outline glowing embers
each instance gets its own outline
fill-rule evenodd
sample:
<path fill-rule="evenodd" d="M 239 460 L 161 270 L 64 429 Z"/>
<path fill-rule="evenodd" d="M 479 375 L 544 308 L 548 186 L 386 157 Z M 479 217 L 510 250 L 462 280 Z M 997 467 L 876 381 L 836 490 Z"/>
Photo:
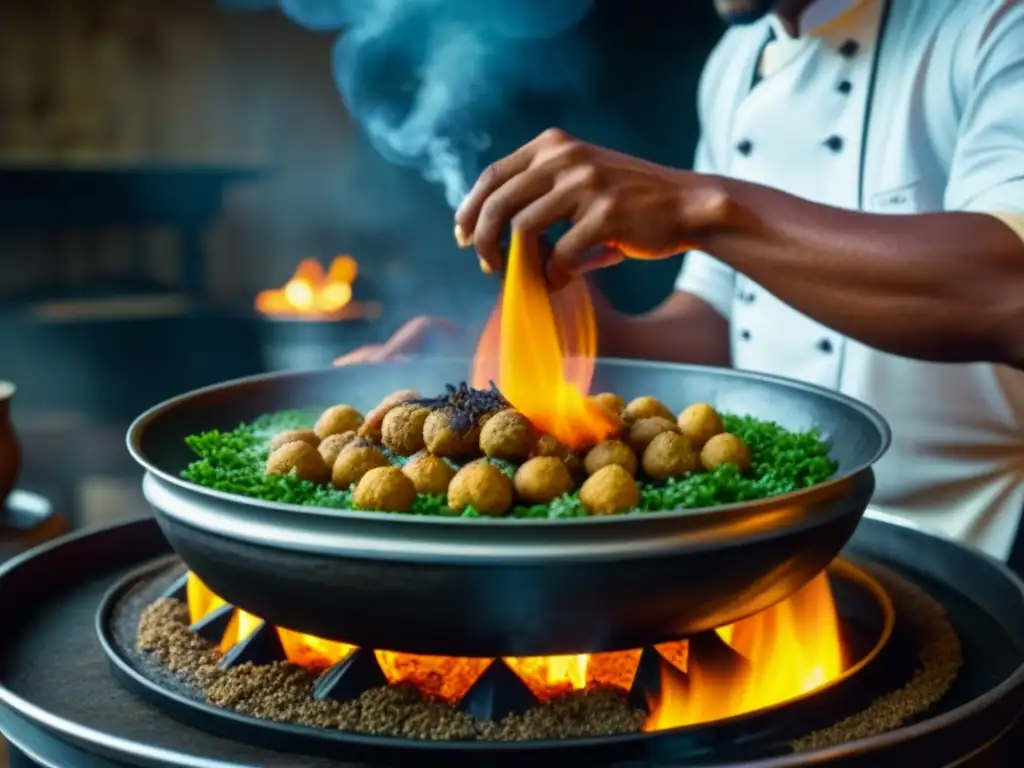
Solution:
<path fill-rule="evenodd" d="M 662 644 L 645 650 L 496 660 L 429 656 L 368 650 L 271 627 L 252 616 L 224 605 L 193 576 L 179 587 L 178 596 L 189 600 L 192 618 L 207 608 L 210 612 L 192 627 L 223 651 L 222 667 L 246 662 L 265 664 L 283 660 L 322 673 L 315 687 L 315 697 L 346 701 L 373 687 L 406 683 L 430 698 L 443 700 L 485 721 L 521 713 L 569 692 L 606 689 L 619 691 L 648 713 L 645 730 L 657 731 L 721 720 L 773 707 L 821 689 L 855 673 L 880 651 L 892 629 L 893 611 L 882 589 L 870 578 L 847 563 L 837 562 L 830 569 L 833 581 L 867 596 L 880 613 L 878 634 L 868 648 L 847 651 L 828 576 L 820 576 L 792 598 L 736 624 L 680 642 Z"/>

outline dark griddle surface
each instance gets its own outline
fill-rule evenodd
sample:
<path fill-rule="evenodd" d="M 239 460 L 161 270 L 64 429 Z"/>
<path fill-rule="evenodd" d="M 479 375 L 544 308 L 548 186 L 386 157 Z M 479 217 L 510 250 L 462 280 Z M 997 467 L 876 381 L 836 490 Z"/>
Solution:
<path fill-rule="evenodd" d="M 125 691 L 113 676 L 92 627 L 98 605 L 105 591 L 127 570 L 122 563 L 115 563 L 106 573 L 71 584 L 59 573 L 51 573 L 53 582 L 66 585 L 65 589 L 54 590 L 43 604 L 9 625 L 6 618 L 0 637 L 0 683 L 19 696 L 54 715 L 114 736 L 207 760 L 220 760 L 235 765 L 249 765 L 270 768 L 337 768 L 354 764 L 274 752 L 232 742 L 180 724 Z M 160 542 L 160 533 L 151 519 L 130 526 L 133 534 L 121 540 L 135 551 L 124 559 L 141 562 L 140 554 Z M 4 586 L 0 581 L 0 615 L 9 616 Z M 165 545 L 155 548 L 154 555 L 166 550 Z M 105 561 L 99 552 L 92 563 Z M 69 562 L 69 570 L 78 570 Z"/>

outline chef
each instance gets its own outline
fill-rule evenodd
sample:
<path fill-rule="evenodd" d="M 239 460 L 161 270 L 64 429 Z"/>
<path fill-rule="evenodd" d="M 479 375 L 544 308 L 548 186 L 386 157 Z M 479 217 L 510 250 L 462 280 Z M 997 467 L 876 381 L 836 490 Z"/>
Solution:
<path fill-rule="evenodd" d="M 456 238 L 475 249 L 485 272 L 501 269 L 500 233 L 510 224 L 528 233 L 542 233 L 558 221 L 572 224 L 553 247 L 547 269 L 552 285 L 625 258 L 656 259 L 689 250 L 674 293 L 647 316 L 622 317 L 597 296 L 601 355 L 718 364 L 787 376 L 838 390 L 877 408 L 893 426 L 894 444 L 877 468 L 876 507 L 977 546 L 994 556 L 1024 567 L 1024 543 L 1014 549 L 1024 506 L 1024 0 L 714 0 L 718 11 L 731 25 L 706 64 L 697 99 L 702 132 L 693 172 L 663 167 L 583 142 L 556 130 L 546 132 L 485 171 L 456 213 Z M 419 318 L 393 342 L 354 357 L 375 359 L 407 351 L 430 322 Z"/>

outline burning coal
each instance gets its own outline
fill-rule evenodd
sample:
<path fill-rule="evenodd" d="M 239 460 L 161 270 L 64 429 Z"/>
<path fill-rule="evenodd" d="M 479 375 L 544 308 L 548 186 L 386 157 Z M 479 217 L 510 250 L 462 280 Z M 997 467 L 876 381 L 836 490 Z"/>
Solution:
<path fill-rule="evenodd" d="M 295 22 L 314 31 L 341 31 L 333 53 L 333 70 L 341 95 L 351 115 L 363 126 L 376 149 L 391 162 L 419 168 L 426 179 L 443 185 L 448 203 L 455 208 L 468 191 L 468 183 L 477 172 L 477 156 L 491 143 L 484 127 L 486 119 L 521 92 L 558 92 L 576 87 L 586 68 L 566 59 L 570 46 L 554 46 L 562 60 L 530 53 L 531 45 L 562 36 L 589 12 L 591 0 L 314 0 L 221 0 L 235 9 L 277 7 Z"/>

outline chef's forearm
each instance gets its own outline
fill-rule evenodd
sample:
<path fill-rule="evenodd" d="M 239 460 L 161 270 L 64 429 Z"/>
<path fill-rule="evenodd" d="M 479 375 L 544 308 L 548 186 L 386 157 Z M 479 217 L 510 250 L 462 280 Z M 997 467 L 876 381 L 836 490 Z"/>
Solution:
<path fill-rule="evenodd" d="M 725 179 L 713 179 L 728 196 L 724 223 L 702 234 L 701 247 L 808 316 L 841 333 L 876 348 L 909 357 L 944 362 L 988 361 L 1024 365 L 1024 244 L 1010 228 L 991 215 L 955 212 L 907 216 L 881 216 L 820 205 L 762 186 Z"/>
<path fill-rule="evenodd" d="M 599 351 L 600 356 L 708 365 L 727 367 L 730 363 L 729 329 L 727 321 L 712 306 L 696 296 L 683 292 L 675 292 L 656 308 L 645 314 L 632 316 L 618 312 L 592 282 L 591 293 L 597 318 Z"/>

